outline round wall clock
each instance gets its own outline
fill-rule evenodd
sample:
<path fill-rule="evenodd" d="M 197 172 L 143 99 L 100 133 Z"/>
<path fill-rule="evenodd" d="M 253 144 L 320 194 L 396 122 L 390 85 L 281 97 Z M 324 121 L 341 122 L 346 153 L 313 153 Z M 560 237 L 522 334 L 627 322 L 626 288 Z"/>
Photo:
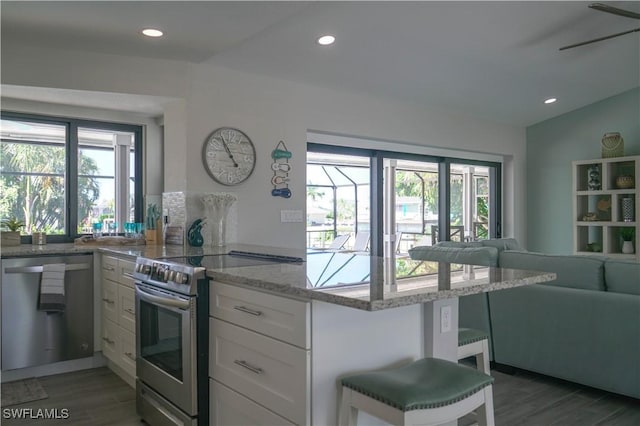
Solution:
<path fill-rule="evenodd" d="M 252 173 L 255 167 L 255 163 L 256 157 L 254 145 L 247 135 L 238 129 L 223 127 L 215 130 L 207 137 L 204 143 L 202 151 L 202 158 L 206 171 L 213 179 L 221 184 L 230 186 L 244 182 Z"/>

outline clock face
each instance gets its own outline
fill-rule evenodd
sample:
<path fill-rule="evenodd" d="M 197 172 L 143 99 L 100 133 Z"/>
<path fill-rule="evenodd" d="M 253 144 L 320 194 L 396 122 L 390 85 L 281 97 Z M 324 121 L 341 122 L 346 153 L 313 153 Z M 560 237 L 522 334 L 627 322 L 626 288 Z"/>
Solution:
<path fill-rule="evenodd" d="M 246 134 L 239 130 L 232 128 L 224 127 L 215 130 L 206 139 L 203 146 L 202 157 L 205 168 L 209 175 L 216 181 L 224 185 L 236 185 L 246 180 L 253 172 L 255 165 L 256 156 L 253 144 Z"/>

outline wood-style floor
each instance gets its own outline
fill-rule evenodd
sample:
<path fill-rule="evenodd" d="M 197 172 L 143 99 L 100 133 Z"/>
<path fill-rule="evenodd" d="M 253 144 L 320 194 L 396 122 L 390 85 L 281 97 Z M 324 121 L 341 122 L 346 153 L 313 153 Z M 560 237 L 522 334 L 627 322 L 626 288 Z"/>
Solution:
<path fill-rule="evenodd" d="M 518 370 L 513 376 L 493 370 L 491 374 L 495 377 L 494 392 L 495 416 L 497 426 L 525 425 L 530 426 L 588 426 L 592 425 L 615 426 L 640 426 L 640 401 L 527 372 Z M 106 368 L 95 369 L 38 378 L 49 397 L 43 400 L 17 405 L 10 408 L 53 408 L 69 410 L 69 418 L 65 420 L 21 420 L 2 418 L 2 425 L 104 425 L 137 426 L 141 424 L 135 412 L 135 392 L 122 380 Z M 460 424 L 470 424 L 466 417 Z"/>

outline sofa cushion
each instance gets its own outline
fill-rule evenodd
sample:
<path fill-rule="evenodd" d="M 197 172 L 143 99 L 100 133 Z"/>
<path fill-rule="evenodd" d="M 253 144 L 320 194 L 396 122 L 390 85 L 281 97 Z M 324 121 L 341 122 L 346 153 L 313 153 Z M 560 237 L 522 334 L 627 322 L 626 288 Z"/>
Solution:
<path fill-rule="evenodd" d="M 446 241 L 441 241 L 436 244 L 436 246 L 442 247 L 461 248 L 474 248 L 482 247 L 482 246 L 481 242 L 466 242 Z"/>
<path fill-rule="evenodd" d="M 493 247 L 467 247 L 463 248 L 455 247 L 449 247 L 437 245 L 435 246 L 418 246 L 409 250 L 410 257 L 415 260 L 420 260 L 435 261 L 459 264 L 468 264 L 484 266 L 497 266 L 498 260 L 498 250 Z"/>
<path fill-rule="evenodd" d="M 607 291 L 627 294 L 640 295 L 640 263 L 631 261 L 607 259 L 604 265 L 604 270 L 605 282 Z"/>
<path fill-rule="evenodd" d="M 506 250 L 500 253 L 499 262 L 500 267 L 504 268 L 534 270 L 548 272 L 552 272 L 557 274 L 557 279 L 544 284 L 565 287 L 605 291 L 604 274 L 604 259 L 584 256 L 560 255 L 552 255 L 539 253 L 510 250 Z"/>
<path fill-rule="evenodd" d="M 514 238 L 502 238 L 500 239 L 495 239 L 483 240 L 479 241 L 482 246 L 489 247 L 493 247 L 497 248 L 499 252 L 506 250 L 515 250 L 524 251 L 524 247 L 523 249 Z"/>

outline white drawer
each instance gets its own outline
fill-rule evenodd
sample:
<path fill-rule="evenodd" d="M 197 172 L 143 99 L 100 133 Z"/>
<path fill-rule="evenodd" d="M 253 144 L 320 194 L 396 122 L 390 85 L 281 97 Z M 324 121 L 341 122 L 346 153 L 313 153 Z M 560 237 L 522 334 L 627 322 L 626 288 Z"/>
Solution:
<path fill-rule="evenodd" d="M 136 378 L 136 350 L 135 335 L 132 333 L 122 329 L 120 329 L 120 348 L 118 364 L 123 368 L 123 370 L 133 377 Z"/>
<path fill-rule="evenodd" d="M 102 258 L 102 262 L 101 266 L 102 272 L 102 277 L 112 281 L 118 281 L 118 259 L 114 257 L 103 255 Z"/>
<path fill-rule="evenodd" d="M 134 288 L 134 283 L 133 274 L 135 266 L 135 262 L 119 259 L 118 262 L 118 281 L 122 284 L 129 287 Z"/>
<path fill-rule="evenodd" d="M 210 343 L 209 370 L 212 377 L 218 381 L 293 422 L 299 424 L 309 424 L 310 393 L 309 388 L 310 352 L 300 348 L 284 343 L 220 320 L 210 318 Z"/>
<path fill-rule="evenodd" d="M 109 320 L 104 320 L 102 326 L 102 349 L 103 355 L 113 361 L 118 362 L 119 352 L 119 327 L 113 322 Z"/>
<path fill-rule="evenodd" d="M 294 424 L 250 400 L 238 393 L 211 379 L 209 380 L 210 396 L 209 394 L 210 402 L 209 407 L 210 415 L 209 424 L 213 426 L 245 426 L 249 425 L 264 426 L 295 425 Z"/>
<path fill-rule="evenodd" d="M 310 348 L 310 334 L 309 329 L 310 307 L 309 303 L 225 284 L 213 281 L 211 285 L 210 304 L 211 315 L 224 320 L 306 349 Z"/>
<path fill-rule="evenodd" d="M 118 324 L 126 330 L 135 333 L 135 292 L 133 288 L 130 288 L 123 285 L 118 285 Z"/>
<path fill-rule="evenodd" d="M 118 322 L 118 284 L 110 280 L 102 279 L 102 309 L 103 317 L 116 323 Z"/>

